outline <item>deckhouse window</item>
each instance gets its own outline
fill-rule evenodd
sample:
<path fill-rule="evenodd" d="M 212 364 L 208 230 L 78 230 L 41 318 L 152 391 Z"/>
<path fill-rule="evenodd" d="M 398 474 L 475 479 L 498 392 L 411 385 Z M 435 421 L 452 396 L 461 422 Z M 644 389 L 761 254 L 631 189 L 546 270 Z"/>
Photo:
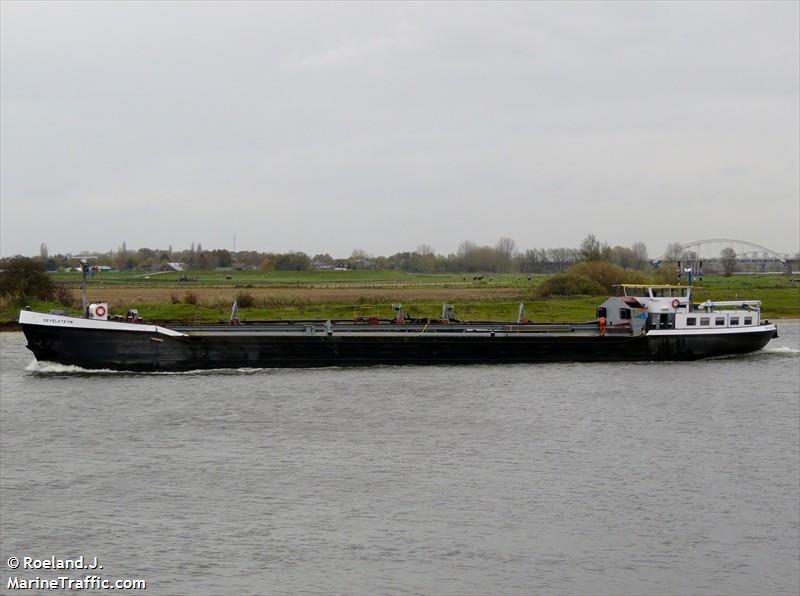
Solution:
<path fill-rule="evenodd" d="M 718 326 L 724 326 L 725 324 L 725 318 L 723 317 L 716 317 L 715 320 L 715 325 Z"/>
<path fill-rule="evenodd" d="M 620 319 L 631 319 L 631 313 L 630 309 L 625 308 L 621 308 L 623 309 L 620 309 L 619 314 Z"/>
<path fill-rule="evenodd" d="M 708 317 L 701 317 L 700 320 L 700 325 L 703 326 L 709 326 L 710 324 L 710 318 Z"/>
<path fill-rule="evenodd" d="M 696 326 L 696 318 L 694 317 L 687 317 L 686 321 L 686 325 L 689 326 Z"/>
<path fill-rule="evenodd" d="M 739 318 L 737 317 L 731 317 L 730 320 L 730 326 L 739 325 Z"/>
<path fill-rule="evenodd" d="M 744 320 L 744 324 L 747 325 L 752 325 L 752 317 L 745 317 Z"/>

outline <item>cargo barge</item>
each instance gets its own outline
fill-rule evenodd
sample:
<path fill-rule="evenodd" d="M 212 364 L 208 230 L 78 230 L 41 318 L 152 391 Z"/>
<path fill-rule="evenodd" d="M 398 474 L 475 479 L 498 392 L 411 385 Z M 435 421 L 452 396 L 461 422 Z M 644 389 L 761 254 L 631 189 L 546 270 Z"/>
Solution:
<path fill-rule="evenodd" d="M 597 310 L 597 318 L 588 322 L 538 324 L 525 319 L 522 304 L 516 321 L 457 321 L 450 305 L 444 305 L 440 320 L 422 320 L 406 317 L 401 305 L 395 305 L 393 318 L 356 317 L 352 320 L 302 321 L 241 321 L 235 303 L 230 321 L 213 324 L 150 325 L 131 311 L 127 317 L 109 317 L 107 303 L 88 304 L 85 318 L 21 310 L 19 322 L 35 359 L 87 368 L 134 371 L 183 371 L 222 368 L 316 367 L 343 366 L 526 363 L 541 362 L 628 362 L 701 359 L 714 356 L 749 353 L 763 348 L 778 333 L 775 325 L 761 319 L 760 301 L 691 302 L 692 287 L 667 285 L 649 286 L 624 285 L 620 296 L 609 298 Z"/>

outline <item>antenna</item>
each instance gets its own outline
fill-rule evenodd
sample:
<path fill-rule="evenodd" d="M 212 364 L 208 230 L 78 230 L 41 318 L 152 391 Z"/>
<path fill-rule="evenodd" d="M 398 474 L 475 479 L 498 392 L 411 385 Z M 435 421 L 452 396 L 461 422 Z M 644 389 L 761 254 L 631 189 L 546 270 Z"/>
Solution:
<path fill-rule="evenodd" d="M 81 287 L 82 293 L 82 311 L 86 317 L 88 305 L 87 283 L 87 279 L 88 263 L 87 259 L 81 259 L 80 262 L 81 263 L 82 279 Z"/>
<path fill-rule="evenodd" d="M 88 287 L 87 274 L 91 269 L 88 263 L 88 259 L 97 259 L 97 256 L 87 256 L 80 259 L 80 262 L 82 274 L 82 281 L 81 285 L 82 295 L 82 309 L 84 316 L 88 318 L 88 292 L 87 285 Z"/>

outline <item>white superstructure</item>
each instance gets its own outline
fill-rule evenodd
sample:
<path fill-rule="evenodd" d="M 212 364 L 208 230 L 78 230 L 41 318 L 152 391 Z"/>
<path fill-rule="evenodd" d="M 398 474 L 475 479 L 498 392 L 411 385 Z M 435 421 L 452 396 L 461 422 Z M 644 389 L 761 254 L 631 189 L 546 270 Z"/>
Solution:
<path fill-rule="evenodd" d="M 632 298 L 644 307 L 647 313 L 647 329 L 683 329 L 687 330 L 738 329 L 761 326 L 761 301 L 755 300 L 733 301 L 709 301 L 693 305 L 691 300 L 693 287 L 664 285 L 654 286 L 622 285 L 624 296 Z"/>

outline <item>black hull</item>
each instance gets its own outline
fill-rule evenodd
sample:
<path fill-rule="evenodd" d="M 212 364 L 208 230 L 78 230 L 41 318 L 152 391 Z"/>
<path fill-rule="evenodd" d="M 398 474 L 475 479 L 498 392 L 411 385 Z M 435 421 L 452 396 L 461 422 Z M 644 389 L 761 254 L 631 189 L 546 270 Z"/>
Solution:
<path fill-rule="evenodd" d="M 774 335 L 774 329 L 722 334 L 666 336 L 602 336 L 539 334 L 517 334 L 486 336 L 398 333 L 394 334 L 272 335 L 236 332 L 177 337 L 126 330 L 73 329 L 54 326 L 22 324 L 23 331 L 37 360 L 79 366 L 84 368 L 135 371 L 180 371 L 225 368 L 315 367 L 388 365 L 483 364 L 549 362 L 627 362 L 667 360 L 692 360 L 720 355 L 752 352 L 765 346 Z"/>

